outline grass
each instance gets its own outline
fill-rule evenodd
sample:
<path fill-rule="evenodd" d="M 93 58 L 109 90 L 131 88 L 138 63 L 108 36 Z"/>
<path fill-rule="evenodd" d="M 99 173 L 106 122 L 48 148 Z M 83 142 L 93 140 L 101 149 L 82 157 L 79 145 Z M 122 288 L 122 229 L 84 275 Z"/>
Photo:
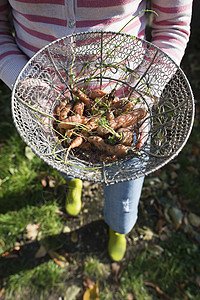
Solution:
<path fill-rule="evenodd" d="M 140 254 L 136 256 L 134 262 L 129 262 L 127 265 L 122 278 L 121 279 L 123 290 L 132 290 L 136 294 L 141 295 L 142 291 L 137 290 L 142 288 L 143 293 L 147 293 L 140 282 L 150 282 L 157 285 L 162 291 L 167 291 L 168 296 L 172 297 L 172 299 L 180 299 L 183 295 L 180 289 L 181 285 L 185 285 L 184 290 L 184 294 L 188 296 L 191 299 L 198 299 L 199 295 L 199 289 L 195 285 L 191 277 L 198 272 L 197 268 L 198 268 L 197 262 L 200 258 L 199 248 L 191 242 L 182 234 L 174 234 L 165 242 L 159 244 L 164 249 L 162 254 L 151 250 L 154 248 L 147 246 L 145 250 Z M 145 296 L 141 298 L 136 299 L 146 299 Z"/>
<path fill-rule="evenodd" d="M 84 193 L 83 209 L 79 217 L 74 219 L 66 217 L 64 213 L 63 200 L 66 194 L 64 181 L 60 174 L 48 166 L 32 153 L 19 136 L 13 124 L 10 109 L 10 92 L 4 84 L 0 82 L 0 255 L 0 299 L 4 300 L 15 299 L 52 300 L 61 298 L 65 300 L 82 299 L 85 292 L 98 283 L 99 289 L 96 299 L 109 300 L 133 299 L 140 300 L 159 299 L 188 300 L 199 300 L 200 278 L 200 228 L 190 223 L 189 214 L 194 213 L 198 218 L 200 214 L 199 190 L 200 156 L 200 123 L 199 119 L 200 111 L 198 101 L 200 97 L 199 84 L 199 75 L 196 61 L 197 55 L 194 48 L 190 45 L 183 62 L 185 70 L 194 89 L 195 98 L 197 103 L 195 123 L 190 139 L 179 156 L 171 163 L 146 178 L 140 204 L 139 218 L 136 226 L 127 237 L 127 251 L 125 259 L 119 263 L 114 263 L 109 260 L 106 250 L 107 240 L 107 230 L 102 220 L 102 214 L 96 209 L 103 200 L 99 186 L 90 184 Z M 172 216 L 170 208 L 176 208 L 176 214 Z M 44 252 L 37 255 L 42 248 Z"/>
<path fill-rule="evenodd" d="M 63 270 L 58 267 L 53 261 L 48 261 L 48 262 L 40 265 L 36 267 L 31 270 L 22 271 L 13 275 L 9 280 L 8 284 L 7 295 L 7 299 L 16 299 L 16 295 L 18 295 L 18 298 L 21 299 L 28 297 L 37 297 L 38 294 L 40 294 L 40 299 L 45 299 L 48 297 L 52 290 L 58 289 L 62 292 L 62 286 L 61 286 L 63 274 Z M 20 280 L 21 284 L 18 284 Z"/>

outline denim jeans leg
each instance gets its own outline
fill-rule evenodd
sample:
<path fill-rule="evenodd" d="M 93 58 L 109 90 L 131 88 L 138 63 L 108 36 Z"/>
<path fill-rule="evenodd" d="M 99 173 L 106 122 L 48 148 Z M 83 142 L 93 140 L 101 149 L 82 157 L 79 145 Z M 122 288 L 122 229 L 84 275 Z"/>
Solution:
<path fill-rule="evenodd" d="M 112 228 L 116 232 L 121 234 L 125 234 L 131 231 L 135 224 L 137 220 L 138 206 L 144 180 L 144 175 L 142 177 L 132 180 L 111 185 L 108 186 L 104 185 L 104 196 L 105 200 L 104 205 L 104 219 L 108 226 Z"/>
<path fill-rule="evenodd" d="M 68 175 L 64 173 L 59 171 L 60 175 L 67 181 L 71 181 L 75 179 L 76 178 L 70 175 Z"/>

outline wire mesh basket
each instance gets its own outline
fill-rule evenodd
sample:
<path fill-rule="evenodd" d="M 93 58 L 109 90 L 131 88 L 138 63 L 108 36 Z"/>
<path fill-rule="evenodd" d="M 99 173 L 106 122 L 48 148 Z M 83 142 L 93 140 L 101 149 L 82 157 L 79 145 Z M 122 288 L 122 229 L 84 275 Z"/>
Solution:
<path fill-rule="evenodd" d="M 15 84 L 12 95 L 12 112 L 15 125 L 20 135 L 31 149 L 43 160 L 52 167 L 65 174 L 93 182 L 98 182 L 109 184 L 131 180 L 150 173 L 160 168 L 176 157 L 185 145 L 191 132 L 194 118 L 194 99 L 188 80 L 183 72 L 165 53 L 147 41 L 123 33 L 103 32 L 89 32 L 76 34 L 59 39 L 49 44 L 33 56 L 22 70 Z M 135 118 L 133 123 L 127 127 L 131 132 L 132 143 L 128 146 L 123 146 L 126 152 L 124 156 L 118 156 L 113 159 L 100 159 L 101 155 L 111 158 L 108 148 L 112 150 L 115 155 L 122 144 L 114 144 L 108 145 L 103 136 L 99 137 L 96 131 L 91 132 L 83 137 L 84 143 L 88 143 L 87 135 L 92 139 L 97 136 L 99 144 L 95 147 L 97 142 L 88 150 L 82 146 L 71 149 L 69 131 L 79 138 L 83 131 L 87 131 L 88 127 L 87 122 L 97 116 L 96 106 L 101 120 L 98 127 L 109 126 L 108 113 L 112 113 L 114 119 L 125 115 L 125 119 L 134 112 L 142 110 L 146 112 L 141 119 Z M 63 104 L 72 106 L 81 99 L 80 92 L 89 100 L 90 111 L 84 101 L 86 114 L 81 116 L 81 122 L 74 121 L 77 116 L 71 108 L 72 114 L 60 122 L 57 112 Z M 104 93 L 104 97 L 91 99 L 89 95 L 93 89 Z M 60 131 L 61 125 L 68 122 L 71 126 L 70 130 Z M 102 142 L 106 149 L 105 153 L 101 154 L 99 146 Z M 113 113 L 114 102 L 120 103 Z M 133 107 L 125 112 L 124 107 Z M 120 120 L 118 128 L 123 127 Z M 116 129 L 110 128 L 110 130 L 116 133 Z"/>

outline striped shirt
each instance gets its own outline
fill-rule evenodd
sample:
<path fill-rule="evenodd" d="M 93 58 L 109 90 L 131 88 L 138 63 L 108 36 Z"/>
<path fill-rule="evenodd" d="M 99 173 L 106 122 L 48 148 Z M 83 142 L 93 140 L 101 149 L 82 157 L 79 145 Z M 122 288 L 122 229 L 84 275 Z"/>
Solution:
<path fill-rule="evenodd" d="M 123 31 L 139 38 L 145 39 L 145 29 L 146 27 L 145 14 L 141 12 L 146 9 L 146 0 L 43 0 L 1 0 L 0 7 L 0 77 L 11 89 L 19 73 L 30 57 L 32 57 L 39 49 L 58 38 L 64 37 L 70 34 L 87 31 L 95 31 L 100 30 L 117 32 L 125 26 Z M 165 52 L 179 65 L 182 58 L 189 38 L 192 9 L 192 0 L 151 0 L 152 9 L 158 14 L 153 14 L 152 29 L 152 38 L 151 42 Z M 13 38 L 8 16 L 11 9 L 12 13 L 12 18 L 15 30 L 15 34 Z M 125 25 L 135 16 L 136 16 L 126 27 Z"/>

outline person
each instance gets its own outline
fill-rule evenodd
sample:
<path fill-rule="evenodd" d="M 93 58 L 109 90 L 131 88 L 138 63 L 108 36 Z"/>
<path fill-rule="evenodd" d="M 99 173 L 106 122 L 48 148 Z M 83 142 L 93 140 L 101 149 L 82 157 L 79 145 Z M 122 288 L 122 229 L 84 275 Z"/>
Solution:
<path fill-rule="evenodd" d="M 27 62 L 36 52 L 49 43 L 59 38 L 75 33 L 89 31 L 96 31 L 100 30 L 117 32 L 125 25 L 123 32 L 145 39 L 145 32 L 146 26 L 145 13 L 139 13 L 146 9 L 146 0 L 76 0 L 1 0 L 0 7 L 0 79 L 12 90 L 14 84 L 19 73 Z M 113 261 L 120 261 L 124 256 L 126 249 L 126 234 L 130 232 L 137 220 L 137 215 L 138 205 L 144 180 L 144 176 L 133 180 L 108 186 L 104 185 L 104 218 L 109 227 L 108 253 Z M 151 42 L 169 55 L 174 60 L 177 65 L 180 65 L 190 34 L 190 26 L 192 11 L 192 0 L 151 0 L 151 9 L 155 11 L 152 22 Z M 68 186 L 68 192 L 66 198 L 66 210 L 69 215 L 75 216 L 80 212 L 81 206 L 81 195 L 83 183 L 79 178 L 67 177 L 66 182 Z M 125 26 L 133 16 L 137 17 L 126 26 Z M 12 24 L 10 24 L 10 11 L 12 14 Z"/>

